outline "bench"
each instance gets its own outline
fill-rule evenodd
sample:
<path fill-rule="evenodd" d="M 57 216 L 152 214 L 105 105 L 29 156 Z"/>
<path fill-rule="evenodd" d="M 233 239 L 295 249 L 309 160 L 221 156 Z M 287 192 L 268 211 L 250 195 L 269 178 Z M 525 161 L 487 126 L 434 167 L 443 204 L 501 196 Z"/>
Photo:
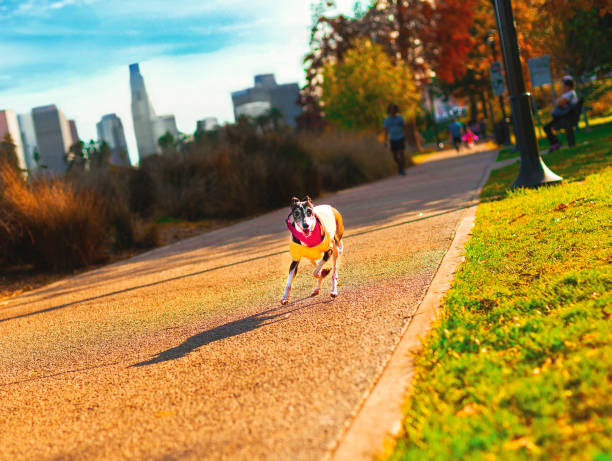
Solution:
<path fill-rule="evenodd" d="M 568 146 L 572 147 L 575 146 L 575 142 L 574 127 L 577 127 L 580 116 L 582 112 L 584 100 L 583 98 L 579 98 L 576 104 L 573 105 L 570 112 L 563 117 L 559 122 L 557 126 L 564 129 L 567 137 Z"/>

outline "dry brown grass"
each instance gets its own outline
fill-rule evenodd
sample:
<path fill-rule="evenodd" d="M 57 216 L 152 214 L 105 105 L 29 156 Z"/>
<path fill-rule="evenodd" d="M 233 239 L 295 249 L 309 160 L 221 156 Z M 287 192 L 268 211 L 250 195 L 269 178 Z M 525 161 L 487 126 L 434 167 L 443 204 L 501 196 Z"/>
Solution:
<path fill-rule="evenodd" d="M 313 159 L 320 173 L 322 189 L 329 191 L 333 191 L 390 176 L 396 173 L 396 166 L 388 149 L 372 134 L 365 133 L 345 132 L 330 130 L 320 136 L 301 135 L 300 143 Z M 407 160 L 407 165 L 411 163 Z"/>
<path fill-rule="evenodd" d="M 93 193 L 83 190 L 77 191 L 70 183 L 57 179 L 44 179 L 27 184 L 14 170 L 7 168 L 0 168 L 0 262 L 4 264 L 31 264 L 38 268 L 56 270 L 67 270 L 101 261 L 105 256 L 105 250 L 108 241 L 106 215 L 99 199 Z"/>

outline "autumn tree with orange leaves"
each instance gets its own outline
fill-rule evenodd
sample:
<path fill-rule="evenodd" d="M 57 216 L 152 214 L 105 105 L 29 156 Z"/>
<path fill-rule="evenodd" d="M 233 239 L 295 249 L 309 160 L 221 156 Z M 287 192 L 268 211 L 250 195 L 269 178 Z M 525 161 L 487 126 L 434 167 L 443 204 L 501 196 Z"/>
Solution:
<path fill-rule="evenodd" d="M 475 119 L 479 104 L 482 112 L 487 116 L 493 106 L 489 78 L 489 66 L 492 60 L 491 51 L 485 43 L 485 35 L 496 27 L 492 0 L 372 0 L 369 5 L 352 16 L 330 16 L 325 14 L 325 6 L 333 5 L 333 0 L 321 0 L 314 21 L 310 41 L 311 51 L 305 58 L 307 84 L 302 94 L 302 102 L 305 108 L 303 119 L 314 119 L 321 114 L 319 105 L 324 67 L 330 63 L 340 63 L 358 39 L 368 39 L 382 47 L 395 64 L 410 68 L 419 92 L 423 93 L 426 86 L 431 84 L 431 77 L 435 75 L 437 84 L 445 93 L 467 98 Z M 576 76 L 610 69 L 612 46 L 612 2 L 608 0 L 512 0 L 525 80 L 529 81 L 526 60 L 550 53 L 554 75 L 570 73 Z M 408 124 L 407 142 L 415 149 L 419 147 L 415 117 Z"/>

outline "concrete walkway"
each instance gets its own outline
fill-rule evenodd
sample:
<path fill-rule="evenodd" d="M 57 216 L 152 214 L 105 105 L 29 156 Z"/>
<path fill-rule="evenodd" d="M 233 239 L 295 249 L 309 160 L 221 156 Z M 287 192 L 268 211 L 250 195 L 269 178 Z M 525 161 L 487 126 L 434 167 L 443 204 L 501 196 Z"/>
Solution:
<path fill-rule="evenodd" d="M 345 251 L 340 264 L 340 296 L 332 302 L 327 284 L 319 298 L 307 298 L 314 284 L 308 265 L 302 263 L 289 306 L 279 306 L 289 262 L 283 219 L 289 210 L 281 210 L 114 264 L 12 299 L 0 308 L 0 442 L 2 459 L 65 458 L 92 459 L 124 458 L 237 459 L 321 459 L 336 445 L 396 344 L 430 283 L 486 171 L 495 160 L 494 152 L 445 152 L 430 157 L 427 162 L 409 170 L 406 177 L 395 177 L 325 197 L 316 203 L 330 203 L 344 213 L 346 229 Z"/>

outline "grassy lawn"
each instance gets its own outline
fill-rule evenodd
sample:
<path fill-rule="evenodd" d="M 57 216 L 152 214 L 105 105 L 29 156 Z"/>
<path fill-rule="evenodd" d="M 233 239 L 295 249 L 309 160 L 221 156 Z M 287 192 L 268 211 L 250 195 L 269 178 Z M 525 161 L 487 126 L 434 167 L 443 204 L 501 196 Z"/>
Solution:
<path fill-rule="evenodd" d="M 612 129 L 612 116 L 596 118 L 589 120 L 591 132 L 586 132 L 584 122 L 582 116 L 579 125 L 579 130 L 575 130 L 575 138 L 578 149 L 585 142 L 593 142 L 600 137 L 605 136 L 610 136 Z M 514 150 L 513 146 L 500 149 L 498 154 L 497 161 L 501 161 L 512 158 L 516 158 L 520 156 L 519 152 Z M 550 146 L 542 130 L 536 127 L 536 134 L 541 136 L 538 140 L 538 145 L 540 153 L 545 152 Z M 565 130 L 560 131 L 559 138 L 564 146 L 567 147 L 567 139 L 565 135 Z"/>
<path fill-rule="evenodd" d="M 599 171 L 611 162 L 612 148 L 612 122 L 593 127 L 591 133 L 581 133 L 580 138 L 577 133 L 577 145 L 571 148 L 567 147 L 544 156 L 543 160 L 553 172 L 561 176 L 567 181 L 580 180 L 592 173 Z M 519 169 L 519 162 L 513 164 L 492 172 L 489 180 L 482 190 L 481 198 L 488 199 L 505 195 L 508 188 L 517 177 Z"/>
<path fill-rule="evenodd" d="M 466 260 L 457 273 L 453 286 L 445 298 L 444 313 L 418 356 L 414 392 L 405 405 L 404 433 L 391 456 L 392 460 L 449 459 L 591 459 L 600 461 L 612 459 L 612 224 L 612 124 L 581 139 L 576 148 L 564 150 L 544 157 L 550 168 L 567 180 L 560 185 L 532 190 L 504 191 L 518 173 L 518 164 L 495 172 L 483 190 L 483 197 L 502 196 L 500 200 L 486 201 L 480 205 L 474 230 L 466 249 Z"/>

